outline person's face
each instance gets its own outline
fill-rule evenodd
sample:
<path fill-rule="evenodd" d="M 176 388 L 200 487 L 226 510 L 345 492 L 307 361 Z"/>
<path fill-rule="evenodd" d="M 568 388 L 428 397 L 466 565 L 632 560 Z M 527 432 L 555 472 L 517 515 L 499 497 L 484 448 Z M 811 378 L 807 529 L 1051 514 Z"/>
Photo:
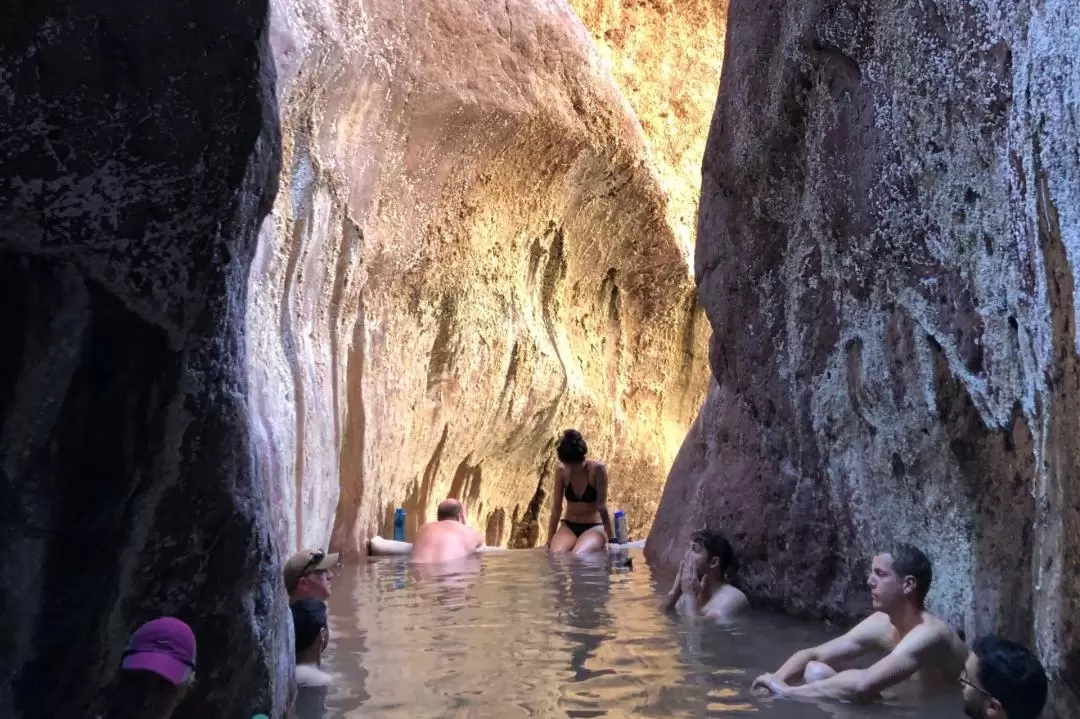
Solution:
<path fill-rule="evenodd" d="M 1008 719 L 1001 704 L 988 693 L 978 682 L 979 670 L 979 659 L 974 653 L 970 653 L 966 662 L 963 674 L 960 679 L 963 691 L 964 714 L 972 719 Z"/>
<path fill-rule="evenodd" d="M 870 589 L 872 606 L 875 611 L 889 611 L 902 604 L 905 596 L 905 584 L 913 584 L 913 580 L 909 579 L 905 582 L 904 578 L 899 577 L 893 569 L 892 557 L 888 554 L 882 554 L 874 557 L 869 578 L 867 583 Z"/>
<path fill-rule="evenodd" d="M 697 578 L 705 576 L 710 570 L 713 565 L 718 563 L 718 559 L 714 558 L 710 560 L 708 553 L 704 546 L 698 542 L 692 542 L 688 551 L 691 565 Z"/>
<path fill-rule="evenodd" d="M 298 596 L 306 596 L 325 601 L 329 598 L 331 591 L 331 583 L 334 575 L 332 571 L 328 569 L 326 570 L 317 570 L 306 575 L 298 582 Z"/>

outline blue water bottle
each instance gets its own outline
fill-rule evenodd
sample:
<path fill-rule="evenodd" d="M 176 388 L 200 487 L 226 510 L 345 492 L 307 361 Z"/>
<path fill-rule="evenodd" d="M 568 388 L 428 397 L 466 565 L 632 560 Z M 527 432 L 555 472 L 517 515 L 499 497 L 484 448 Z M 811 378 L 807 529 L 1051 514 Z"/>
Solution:
<path fill-rule="evenodd" d="M 404 542 L 405 540 L 405 525 L 406 513 L 404 509 L 400 507 L 395 510 L 393 532 L 393 540 Z"/>
<path fill-rule="evenodd" d="M 628 540 L 627 523 L 625 513 L 622 509 L 615 511 L 614 520 L 615 543 L 620 544 L 626 544 Z"/>

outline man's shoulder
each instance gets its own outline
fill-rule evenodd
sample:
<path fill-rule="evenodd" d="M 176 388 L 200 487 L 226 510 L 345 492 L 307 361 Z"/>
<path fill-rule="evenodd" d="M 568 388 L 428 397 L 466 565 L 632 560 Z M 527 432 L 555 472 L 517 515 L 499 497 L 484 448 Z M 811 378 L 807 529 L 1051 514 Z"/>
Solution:
<path fill-rule="evenodd" d="M 891 618 L 886 613 L 878 611 L 873 613 L 855 625 L 846 635 L 856 641 L 865 648 L 872 647 L 888 652 L 895 646 L 894 629 Z"/>
<path fill-rule="evenodd" d="M 967 655 L 963 648 L 963 643 L 952 627 L 932 614 L 924 613 L 922 622 L 910 630 L 898 644 L 898 648 L 902 646 L 921 655 L 929 651 L 935 656 L 939 656 L 944 649 L 952 653 Z"/>
<path fill-rule="evenodd" d="M 729 584 L 725 584 L 711 596 L 702 611 L 704 615 L 717 618 L 728 618 L 744 609 L 748 608 L 749 602 L 745 594 L 737 588 Z"/>
<path fill-rule="evenodd" d="M 886 635 L 891 635 L 893 628 L 892 621 L 890 617 L 886 612 L 876 611 L 858 623 L 854 628 L 856 630 L 863 630 L 882 633 Z"/>
<path fill-rule="evenodd" d="M 325 686 L 331 683 L 332 677 L 315 666 L 304 664 L 298 664 L 295 669 L 295 677 L 298 687 L 318 687 Z"/>
<path fill-rule="evenodd" d="M 956 630 L 944 620 L 928 612 L 923 613 L 923 622 L 920 626 L 928 641 L 936 643 L 946 644 L 952 648 L 957 648 L 958 653 L 966 653 L 966 646 Z"/>

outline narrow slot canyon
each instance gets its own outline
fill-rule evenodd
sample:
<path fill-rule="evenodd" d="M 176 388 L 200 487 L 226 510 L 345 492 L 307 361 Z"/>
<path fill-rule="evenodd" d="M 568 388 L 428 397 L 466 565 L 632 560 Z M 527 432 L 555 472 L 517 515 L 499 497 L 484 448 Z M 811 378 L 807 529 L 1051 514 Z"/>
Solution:
<path fill-rule="evenodd" d="M 8 2 L 0 71 L 0 309 L 8 334 L 0 355 L 0 717 L 87 716 L 118 667 L 131 629 L 152 615 L 185 617 L 198 634 L 199 680 L 174 717 L 284 717 L 293 695 L 293 637 L 280 566 L 299 547 L 326 547 L 359 564 L 372 536 L 391 537 L 394 509 L 405 508 L 410 538 L 446 496 L 459 498 L 489 546 L 528 550 L 545 544 L 559 432 L 575 426 L 611 474 L 610 508 L 623 509 L 653 568 L 674 569 L 696 528 L 721 527 L 738 551 L 740 585 L 755 605 L 808 620 L 845 624 L 865 615 L 868 558 L 901 540 L 925 548 L 935 563 L 930 608 L 969 638 L 994 631 L 1033 647 L 1053 681 L 1046 719 L 1080 717 L 1080 384 L 1074 295 L 1080 227 L 1080 23 L 1064 0 L 1033 4 L 840 0 L 505 0 L 186 2 L 166 8 L 120 0 Z"/>

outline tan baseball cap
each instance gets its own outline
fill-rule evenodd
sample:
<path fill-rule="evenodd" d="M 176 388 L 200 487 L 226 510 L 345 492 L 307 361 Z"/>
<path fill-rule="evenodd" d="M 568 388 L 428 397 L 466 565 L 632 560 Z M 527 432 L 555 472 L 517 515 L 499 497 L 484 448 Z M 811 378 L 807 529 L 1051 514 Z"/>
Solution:
<path fill-rule="evenodd" d="M 291 556 L 285 564 L 283 572 L 286 589 L 291 594 L 295 589 L 297 584 L 302 577 L 313 572 L 330 569 L 336 566 L 339 560 L 339 553 L 327 553 L 322 550 L 303 550 Z"/>

